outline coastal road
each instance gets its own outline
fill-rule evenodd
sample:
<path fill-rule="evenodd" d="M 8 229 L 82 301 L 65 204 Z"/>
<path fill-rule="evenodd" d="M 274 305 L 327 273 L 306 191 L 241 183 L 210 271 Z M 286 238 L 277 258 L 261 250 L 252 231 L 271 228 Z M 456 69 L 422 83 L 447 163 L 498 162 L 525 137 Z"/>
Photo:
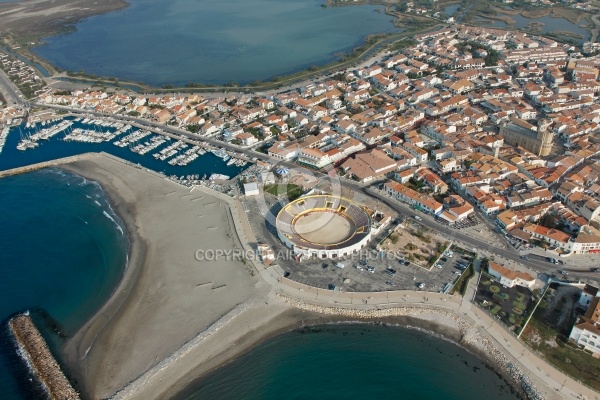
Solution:
<path fill-rule="evenodd" d="M 493 245 L 483 240 L 465 234 L 456 229 L 441 224 L 425 216 L 419 223 L 428 228 L 438 232 L 452 241 L 462 243 L 467 249 L 472 248 L 498 256 L 513 263 L 523 264 L 539 272 L 553 274 L 563 266 L 551 264 L 541 257 L 530 257 L 527 261 L 520 259 L 521 255 L 511 247 L 499 241 L 497 245 Z M 141 126 L 154 129 L 159 129 L 170 134 L 177 135 L 196 141 L 200 140 L 205 143 L 231 151 L 241 153 L 250 158 L 254 158 L 288 168 L 298 168 L 297 164 L 287 161 L 283 161 L 249 148 L 243 148 L 212 138 L 202 137 L 181 129 L 160 124 L 136 117 L 108 114 L 62 106 L 35 103 L 35 105 L 74 113 L 102 118 L 109 118 L 129 123 L 133 122 Z M 341 186 L 350 190 L 361 192 L 382 202 L 400 214 L 410 217 L 418 215 L 411 207 L 392 198 L 383 192 L 363 184 L 345 179 L 340 179 Z M 586 278 L 598 280 L 600 273 L 592 273 L 588 270 L 578 269 L 572 269 L 571 278 Z M 311 171 L 315 177 L 323 179 L 331 179 L 325 172 Z"/>

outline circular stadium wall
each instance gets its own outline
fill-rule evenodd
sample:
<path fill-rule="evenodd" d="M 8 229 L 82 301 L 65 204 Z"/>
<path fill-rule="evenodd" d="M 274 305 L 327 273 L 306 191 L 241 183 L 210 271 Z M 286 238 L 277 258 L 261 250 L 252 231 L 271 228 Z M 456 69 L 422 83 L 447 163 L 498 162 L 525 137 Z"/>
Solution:
<path fill-rule="evenodd" d="M 371 218 L 363 207 L 343 197 L 328 195 L 313 195 L 300 198 L 284 206 L 278 214 L 276 220 L 276 227 L 280 240 L 297 254 L 301 254 L 305 257 L 332 258 L 341 258 L 359 252 L 369 241 L 371 237 Z"/>

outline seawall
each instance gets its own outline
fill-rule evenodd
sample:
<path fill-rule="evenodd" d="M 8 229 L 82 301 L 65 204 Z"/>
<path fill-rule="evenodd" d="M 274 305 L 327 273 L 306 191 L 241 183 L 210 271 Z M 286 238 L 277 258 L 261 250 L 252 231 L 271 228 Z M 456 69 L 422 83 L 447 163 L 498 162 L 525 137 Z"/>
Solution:
<path fill-rule="evenodd" d="M 0 178 L 23 173 L 30 172 L 48 167 L 57 166 L 76 161 L 88 159 L 92 158 L 97 157 L 98 153 L 84 153 L 82 154 L 76 155 L 38 163 L 6 170 L 0 172 Z"/>
<path fill-rule="evenodd" d="M 28 364 L 36 378 L 40 381 L 50 399 L 65 400 L 71 400 L 80 399 L 79 395 L 68 381 L 60 367 L 48 348 L 47 344 L 36 327 L 28 314 L 21 314 L 14 317 L 9 320 L 9 328 L 16 341 L 18 348 Z"/>

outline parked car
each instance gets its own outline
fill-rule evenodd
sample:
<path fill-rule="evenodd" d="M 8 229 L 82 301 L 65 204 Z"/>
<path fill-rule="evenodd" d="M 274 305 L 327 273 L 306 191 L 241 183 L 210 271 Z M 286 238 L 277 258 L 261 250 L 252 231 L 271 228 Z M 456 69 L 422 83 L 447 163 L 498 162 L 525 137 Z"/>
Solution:
<path fill-rule="evenodd" d="M 407 266 L 411 263 L 409 261 L 405 260 L 403 263 L 403 265 Z"/>
<path fill-rule="evenodd" d="M 425 284 L 423 283 L 419 283 L 418 286 L 419 289 L 421 289 L 425 288 Z"/>
<path fill-rule="evenodd" d="M 387 268 L 385 271 L 388 275 L 393 276 L 395 275 L 397 271 L 395 269 L 391 268 Z"/>
<path fill-rule="evenodd" d="M 568 271 L 563 270 L 559 270 L 558 272 L 563 275 L 568 275 Z"/>
<path fill-rule="evenodd" d="M 364 271 L 364 268 L 360 265 L 356 265 L 355 268 L 360 271 Z"/>
<path fill-rule="evenodd" d="M 593 272 L 600 272 L 600 268 L 591 268 L 590 271 Z"/>
<path fill-rule="evenodd" d="M 337 287 L 333 284 L 329 284 L 328 287 L 328 289 L 334 291 L 336 288 Z"/>
<path fill-rule="evenodd" d="M 371 266 L 368 266 L 367 269 L 368 272 L 373 273 L 375 272 L 375 268 Z"/>
<path fill-rule="evenodd" d="M 524 256 L 519 257 L 523 260 L 529 260 L 529 257 L 525 256 Z"/>

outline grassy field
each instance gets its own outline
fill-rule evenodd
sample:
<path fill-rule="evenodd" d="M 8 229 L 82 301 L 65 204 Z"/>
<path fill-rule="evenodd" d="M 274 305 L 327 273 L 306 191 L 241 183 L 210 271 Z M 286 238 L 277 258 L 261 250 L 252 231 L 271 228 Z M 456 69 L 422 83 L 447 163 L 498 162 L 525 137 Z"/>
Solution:
<path fill-rule="evenodd" d="M 286 194 L 287 198 L 291 201 L 295 200 L 303 194 L 303 190 L 300 186 L 292 184 L 272 184 L 264 186 L 264 191 L 271 194 L 275 196 Z"/>
<path fill-rule="evenodd" d="M 593 357 L 576 346 L 568 342 L 565 337 L 552 328 L 545 325 L 538 320 L 539 316 L 544 311 L 538 310 L 528 324 L 522 337 L 525 342 L 544 357 L 550 363 L 560 370 L 588 385 L 596 390 L 600 390 L 600 360 Z"/>

